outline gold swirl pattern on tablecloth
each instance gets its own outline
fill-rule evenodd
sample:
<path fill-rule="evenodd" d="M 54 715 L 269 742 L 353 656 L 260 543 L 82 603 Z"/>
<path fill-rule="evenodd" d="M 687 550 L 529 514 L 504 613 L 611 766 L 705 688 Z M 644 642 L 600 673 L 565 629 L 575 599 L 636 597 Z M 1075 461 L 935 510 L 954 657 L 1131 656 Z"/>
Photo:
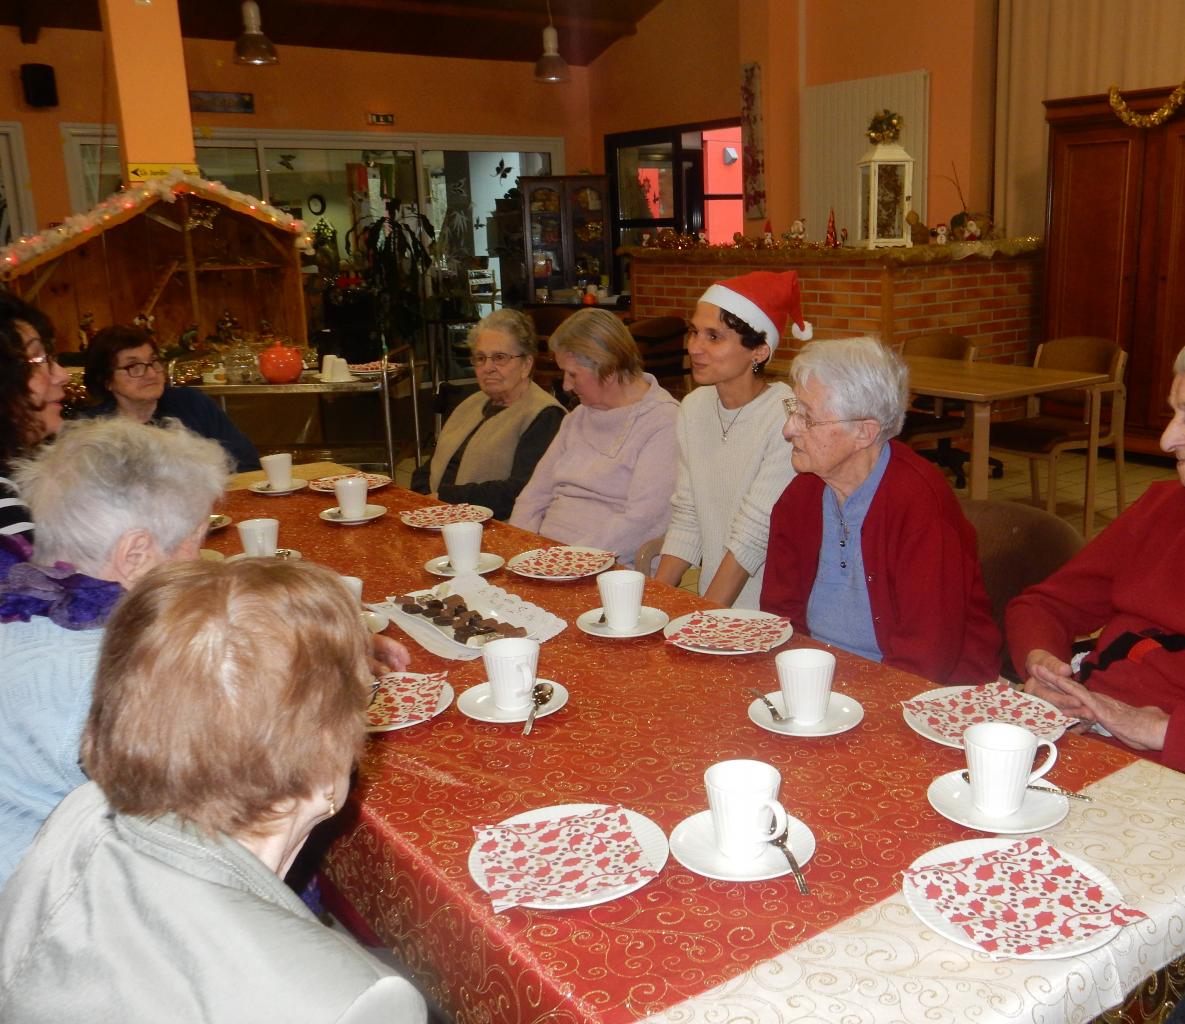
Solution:
<path fill-rule="evenodd" d="M 820 1019 L 839 1020 L 853 1003 L 889 995 L 902 951 L 900 936 L 882 954 L 872 937 L 887 928 L 885 916 L 911 915 L 898 901 L 901 871 L 923 851 L 980 834 L 949 822 L 931 809 L 924 794 L 934 777 L 964 765 L 962 752 L 925 741 L 903 723 L 899 702 L 933 687 L 924 680 L 838 652 L 835 688 L 863 703 L 867 716 L 855 730 L 831 738 L 791 739 L 756 728 L 746 717 L 751 697 L 744 690 L 777 688 L 773 652 L 725 658 L 688 652 L 663 642 L 662 634 L 629 640 L 599 640 L 571 627 L 541 647 L 539 675 L 563 683 L 571 693 L 570 704 L 538 722 L 531 738 L 518 729 L 472 721 L 452 708 L 432 720 L 370 741 L 341 827 L 345 832 L 328 854 L 326 879 L 447 1011 L 463 1022 L 623 1022 L 666 1011 L 674 1021 L 705 992 L 720 992 L 723 1002 L 695 1010 L 688 1020 L 728 1020 L 729 992 L 742 992 L 735 1019 L 797 1020 L 783 1008 L 772 1015 L 744 986 L 766 977 L 793 1004 L 817 1002 Z M 736 756 L 771 762 L 783 775 L 781 800 L 817 836 L 818 851 L 805 871 L 813 893 L 800 897 L 789 876 L 760 883 L 713 881 L 688 872 L 672 858 L 656 880 L 626 897 L 584 910 L 553 912 L 518 908 L 496 915 L 466 869 L 473 824 L 492 823 L 531 808 L 581 802 L 621 803 L 654 819 L 668 834 L 683 818 L 706 807 L 702 774 L 714 762 Z M 316 518 L 325 497 L 303 492 L 282 499 L 235 491 L 225 502 L 234 519 L 276 514 L 281 519 L 280 543 L 340 572 L 363 577 L 366 600 L 431 585 L 423 562 L 445 552 L 441 536 L 404 527 L 394 515 L 346 532 Z M 491 581 L 571 621 L 600 604 L 594 580 L 536 581 L 496 572 Z M 1054 781 L 1069 788 L 1082 788 L 1134 760 L 1120 749 L 1090 739 L 1067 735 L 1061 742 Z M 481 662 L 447 662 L 413 646 L 416 673 L 446 670 L 458 693 L 485 680 Z M 538 546 L 538 538 L 493 520 L 486 524 L 483 548 L 506 557 Z M 700 597 L 648 582 L 643 600 L 675 617 L 708 606 Z M 949 991 L 946 963 L 961 963 L 966 957 L 935 939 L 912 960 Z M 391 487 L 374 497 L 396 511 L 428 503 L 421 497 Z M 864 972 L 854 992 L 843 979 L 860 973 L 843 966 L 854 949 Z M 987 1001 L 1007 1003 L 1008 987 L 979 983 Z M 240 549 L 231 530 L 208 541 L 226 554 Z M 777 967 L 788 949 L 808 959 Z M 851 932 L 853 920 L 868 921 L 869 933 Z"/>

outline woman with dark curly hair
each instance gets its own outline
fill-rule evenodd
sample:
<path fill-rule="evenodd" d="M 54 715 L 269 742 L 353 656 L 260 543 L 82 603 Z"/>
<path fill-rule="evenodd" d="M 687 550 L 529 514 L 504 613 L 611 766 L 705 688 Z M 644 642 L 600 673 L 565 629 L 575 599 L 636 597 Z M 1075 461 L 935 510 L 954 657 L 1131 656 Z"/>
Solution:
<path fill-rule="evenodd" d="M 52 325 L 41 311 L 10 293 L 0 291 L 0 535 L 22 535 L 31 542 L 33 525 L 29 513 L 9 477 L 9 464 L 18 457 L 29 453 L 48 437 L 56 433 L 62 424 L 62 403 L 68 375 L 56 361 L 52 349 L 53 333 Z"/>

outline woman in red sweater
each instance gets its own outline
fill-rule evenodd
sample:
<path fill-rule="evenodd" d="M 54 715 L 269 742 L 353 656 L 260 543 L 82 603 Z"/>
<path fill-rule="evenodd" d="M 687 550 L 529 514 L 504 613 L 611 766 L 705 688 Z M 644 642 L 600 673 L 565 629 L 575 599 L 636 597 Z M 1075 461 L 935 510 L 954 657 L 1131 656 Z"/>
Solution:
<path fill-rule="evenodd" d="M 1095 723 L 1130 749 L 1143 751 L 1167 766 L 1185 772 L 1185 603 L 1181 599 L 1181 567 L 1185 562 L 1185 388 L 1185 348 L 1177 355 L 1169 401 L 1173 417 L 1160 438 L 1161 449 L 1175 457 L 1179 481 L 1152 484 L 1142 497 L 1059 571 L 1013 600 L 1006 610 L 1005 629 L 1014 664 L 1025 667 L 1026 689 L 1089 725 Z M 1070 663 L 1072 641 L 1102 628 L 1093 649 L 1075 670 Z"/>
<path fill-rule="evenodd" d="M 963 514 L 950 487 L 936 469 L 893 438 L 900 431 L 908 395 L 908 370 L 898 357 L 871 337 L 810 342 L 795 359 L 790 373 L 796 401 L 782 433 L 793 446 L 791 458 L 797 475 L 773 508 L 761 608 L 789 617 L 798 631 L 857 654 L 944 683 L 979 684 L 998 677 L 1001 642 L 981 576 L 974 530 Z"/>

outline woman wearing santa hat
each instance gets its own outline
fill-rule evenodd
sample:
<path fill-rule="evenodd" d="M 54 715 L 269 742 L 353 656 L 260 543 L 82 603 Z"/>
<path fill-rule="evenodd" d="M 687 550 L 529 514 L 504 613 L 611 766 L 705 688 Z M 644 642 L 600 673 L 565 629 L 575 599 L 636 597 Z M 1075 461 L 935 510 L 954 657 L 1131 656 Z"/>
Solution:
<path fill-rule="evenodd" d="M 692 377 L 698 386 L 682 403 L 678 421 L 679 459 L 677 487 L 672 498 L 672 513 L 656 578 L 676 586 L 690 565 L 700 566 L 699 592 L 721 606 L 755 609 L 759 606 L 772 506 L 794 476 L 782 436 L 784 400 L 793 396 L 786 383 L 767 381 L 764 372 L 789 318 L 795 339 L 810 339 L 812 327 L 802 319 L 800 290 L 796 273 L 759 271 L 712 285 L 702 296 L 688 327 L 687 347 Z"/>

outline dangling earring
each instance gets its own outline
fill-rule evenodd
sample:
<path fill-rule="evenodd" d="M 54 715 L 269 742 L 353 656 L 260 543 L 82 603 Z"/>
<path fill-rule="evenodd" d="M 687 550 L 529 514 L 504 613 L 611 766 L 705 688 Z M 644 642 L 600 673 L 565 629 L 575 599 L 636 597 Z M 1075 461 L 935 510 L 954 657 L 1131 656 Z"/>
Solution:
<path fill-rule="evenodd" d="M 757 376 L 761 371 L 761 364 L 757 360 L 753 360 L 752 365 L 752 373 Z"/>
<path fill-rule="evenodd" d="M 329 804 L 329 817 L 331 818 L 335 816 L 337 812 L 337 807 L 335 799 L 335 795 L 333 791 L 331 791 L 325 795 Z"/>

